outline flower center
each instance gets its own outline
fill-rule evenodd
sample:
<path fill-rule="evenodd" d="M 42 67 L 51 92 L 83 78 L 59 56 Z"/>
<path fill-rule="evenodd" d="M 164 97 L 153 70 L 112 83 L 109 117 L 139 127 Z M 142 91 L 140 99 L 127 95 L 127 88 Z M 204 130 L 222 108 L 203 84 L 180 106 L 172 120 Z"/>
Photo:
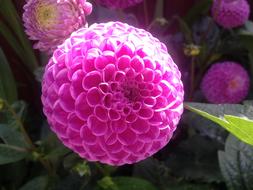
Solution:
<path fill-rule="evenodd" d="M 131 82 L 127 82 L 126 85 L 123 85 L 123 91 L 124 97 L 128 99 L 131 103 L 131 101 L 136 101 L 138 98 L 139 94 L 138 90 L 139 92 L 137 85 L 134 81 L 129 81 Z"/>
<path fill-rule="evenodd" d="M 229 82 L 228 87 L 231 91 L 235 91 L 238 90 L 238 87 L 239 89 L 242 85 L 243 81 L 242 82 L 241 78 L 237 78 L 239 77 L 235 78 Z"/>
<path fill-rule="evenodd" d="M 56 10 L 55 12 L 56 7 L 52 5 L 39 5 L 37 8 L 36 15 L 36 19 L 40 26 L 44 28 L 51 28 L 56 22 L 57 14 Z"/>

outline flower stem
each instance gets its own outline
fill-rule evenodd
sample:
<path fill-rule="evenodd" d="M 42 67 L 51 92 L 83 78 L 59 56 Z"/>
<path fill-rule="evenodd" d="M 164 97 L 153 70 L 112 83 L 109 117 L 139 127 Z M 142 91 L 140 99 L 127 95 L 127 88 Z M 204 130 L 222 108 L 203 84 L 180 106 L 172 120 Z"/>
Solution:
<path fill-rule="evenodd" d="M 193 98 L 193 94 L 195 89 L 195 59 L 196 58 L 192 57 L 191 62 L 191 69 L 190 80 L 191 78 L 190 87 L 189 99 L 191 102 Z"/>

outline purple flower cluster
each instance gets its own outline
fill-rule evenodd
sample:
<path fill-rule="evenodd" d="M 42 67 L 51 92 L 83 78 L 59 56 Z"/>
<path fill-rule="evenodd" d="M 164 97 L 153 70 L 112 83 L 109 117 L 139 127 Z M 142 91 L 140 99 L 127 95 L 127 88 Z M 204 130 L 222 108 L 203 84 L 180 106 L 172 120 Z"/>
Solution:
<path fill-rule="evenodd" d="M 227 103 L 238 103 L 245 99 L 248 93 L 250 84 L 250 80 L 247 71 L 239 64 L 235 62 L 228 61 L 219 63 L 212 65 L 203 78 L 201 87 L 204 94 L 206 98 L 209 102 L 218 104 Z"/>

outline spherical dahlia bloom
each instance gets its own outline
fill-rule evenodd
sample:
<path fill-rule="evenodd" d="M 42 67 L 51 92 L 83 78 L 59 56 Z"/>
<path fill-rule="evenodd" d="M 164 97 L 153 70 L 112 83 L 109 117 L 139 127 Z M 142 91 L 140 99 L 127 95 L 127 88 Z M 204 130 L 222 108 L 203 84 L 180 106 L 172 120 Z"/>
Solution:
<path fill-rule="evenodd" d="M 73 33 L 54 53 L 45 70 L 42 85 L 42 100 L 44 107 L 44 112 L 52 129 L 66 146 L 73 150 L 82 157 L 92 161 L 98 161 L 112 165 L 130 164 L 144 159 L 152 155 L 167 144 L 176 128 L 183 110 L 183 97 L 184 93 L 179 70 L 167 52 L 167 48 L 149 33 L 143 30 L 118 22 L 108 22 L 110 23 L 94 24 L 87 29 L 83 28 Z"/>
<path fill-rule="evenodd" d="M 238 103 L 242 101 L 246 97 L 248 93 L 250 84 L 250 80 L 247 72 L 239 63 L 234 62 L 226 61 L 228 62 L 217 63 L 211 66 L 211 67 L 205 75 L 202 81 L 201 87 L 203 93 L 209 102 L 218 104 L 225 103 Z"/>
<path fill-rule="evenodd" d="M 244 24 L 248 19 L 250 14 L 250 8 L 248 3 L 247 0 L 214 0 L 213 3 L 212 10 L 212 14 L 216 22 L 223 27 L 228 29 L 240 26 Z"/>
<path fill-rule="evenodd" d="M 105 6 L 109 8 L 115 9 L 119 8 L 117 9 L 122 9 L 137 5 L 137 4 L 142 2 L 144 0 L 96 0 L 97 3 L 103 6 Z"/>
<path fill-rule="evenodd" d="M 90 14 L 92 10 L 92 5 L 84 0 L 28 0 L 24 8 L 24 12 L 23 17 L 24 25 L 26 29 L 25 31 L 29 37 L 29 39 L 38 41 L 34 46 L 35 49 L 39 49 L 42 51 L 46 51 L 51 52 L 67 38 L 69 37 L 72 32 L 82 27 L 86 24 L 86 15 Z"/>

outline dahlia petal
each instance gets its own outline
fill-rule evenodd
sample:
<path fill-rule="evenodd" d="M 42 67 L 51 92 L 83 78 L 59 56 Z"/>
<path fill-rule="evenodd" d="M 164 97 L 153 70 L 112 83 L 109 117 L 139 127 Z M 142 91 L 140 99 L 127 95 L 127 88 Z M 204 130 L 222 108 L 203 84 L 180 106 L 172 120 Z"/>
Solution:
<path fill-rule="evenodd" d="M 86 100 L 87 98 L 87 103 L 92 107 L 93 107 L 100 103 L 101 99 L 101 93 L 99 89 L 95 87 L 92 87 L 94 88 L 89 89 L 87 93 Z"/>
<path fill-rule="evenodd" d="M 83 81 L 82 85 L 83 83 L 83 88 L 87 90 L 88 90 L 93 87 L 98 87 L 98 86 L 102 81 L 102 77 L 100 72 L 96 71 L 91 71 L 93 72 L 89 72 L 84 78 Z"/>
<path fill-rule="evenodd" d="M 132 129 L 133 130 L 138 134 L 146 133 L 149 129 L 149 127 L 150 127 L 148 122 L 146 120 L 142 119 L 138 118 L 140 119 L 138 119 L 131 125 Z"/>
<path fill-rule="evenodd" d="M 87 123 L 88 125 L 88 126 L 93 133 L 94 135 L 99 136 L 105 135 L 105 134 L 107 131 L 107 123 L 103 122 L 102 122 L 99 120 L 98 120 L 96 116 L 91 115 L 88 119 Z"/>

